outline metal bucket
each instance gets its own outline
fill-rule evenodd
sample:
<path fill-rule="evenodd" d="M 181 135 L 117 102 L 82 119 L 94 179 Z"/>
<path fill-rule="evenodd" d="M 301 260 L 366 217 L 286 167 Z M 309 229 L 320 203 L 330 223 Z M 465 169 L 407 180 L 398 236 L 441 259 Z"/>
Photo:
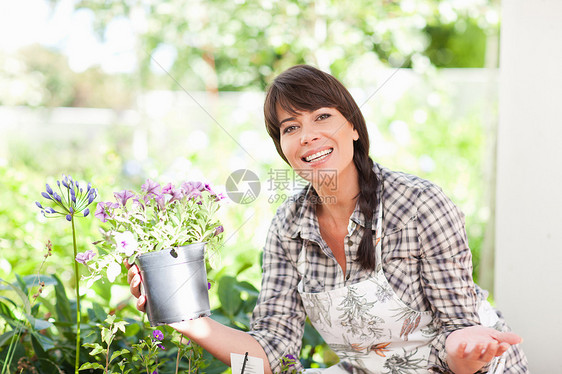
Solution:
<path fill-rule="evenodd" d="M 208 283 L 204 258 L 205 243 L 196 243 L 180 247 L 170 248 L 155 252 L 144 253 L 137 258 L 142 280 L 141 285 L 141 291 L 146 297 L 145 307 L 151 327 L 155 326 L 193 319 L 210 315 L 210 307 L 208 293 Z"/>

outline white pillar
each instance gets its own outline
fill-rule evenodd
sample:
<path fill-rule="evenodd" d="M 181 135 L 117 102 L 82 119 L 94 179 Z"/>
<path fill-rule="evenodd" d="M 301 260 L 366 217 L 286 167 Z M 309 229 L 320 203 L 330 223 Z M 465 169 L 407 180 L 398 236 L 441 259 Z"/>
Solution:
<path fill-rule="evenodd" d="M 562 351 L 560 345 L 562 337 L 562 0 L 503 0 L 502 6 L 501 48 L 500 57 L 500 98 L 498 143 L 496 269 L 495 291 L 497 306 L 503 312 L 515 331 L 524 337 L 523 348 L 527 354 L 532 373 L 562 373 Z"/>

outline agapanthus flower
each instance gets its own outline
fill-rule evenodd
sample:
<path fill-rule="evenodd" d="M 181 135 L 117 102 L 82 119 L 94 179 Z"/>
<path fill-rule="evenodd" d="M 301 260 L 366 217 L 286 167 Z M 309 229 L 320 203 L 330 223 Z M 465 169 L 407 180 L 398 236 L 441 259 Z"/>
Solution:
<path fill-rule="evenodd" d="M 131 256 L 138 248 L 138 244 L 134 235 L 131 232 L 127 231 L 119 234 L 119 232 L 114 234 L 115 240 L 117 245 L 116 249 L 118 253 L 123 253 L 127 256 Z"/>
<path fill-rule="evenodd" d="M 88 216 L 90 211 L 88 207 L 97 197 L 97 190 L 91 187 L 90 182 L 85 192 L 79 182 L 72 179 L 72 177 L 63 175 L 62 181 L 57 181 L 58 193 L 48 184 L 45 185 L 45 192 L 40 193 L 45 199 L 50 200 L 52 206 L 43 207 L 42 203 L 34 202 L 46 217 L 56 215 L 65 217 L 67 221 L 72 221 L 77 214 L 83 212 L 83 216 Z M 53 206 L 58 208 L 54 210 Z"/>
<path fill-rule="evenodd" d="M 96 256 L 96 255 L 93 250 L 88 250 L 85 252 L 81 252 L 76 255 L 75 260 L 80 263 L 85 264 L 94 257 Z"/>

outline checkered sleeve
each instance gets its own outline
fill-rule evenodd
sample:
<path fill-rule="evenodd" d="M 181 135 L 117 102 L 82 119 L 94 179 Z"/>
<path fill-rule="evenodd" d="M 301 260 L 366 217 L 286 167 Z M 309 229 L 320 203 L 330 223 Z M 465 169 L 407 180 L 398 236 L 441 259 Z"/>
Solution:
<path fill-rule="evenodd" d="M 263 272 L 261 290 L 252 318 L 250 334 L 261 344 L 268 358 L 273 372 L 280 372 L 280 360 L 284 355 L 291 354 L 299 358 L 306 315 L 297 288 L 299 276 L 293 262 L 290 258 L 289 252 L 297 250 L 298 241 L 283 236 L 282 222 L 288 222 L 285 217 L 281 217 L 279 211 L 269 229 L 263 254 Z"/>
<path fill-rule="evenodd" d="M 434 313 L 436 326 L 439 332 L 433 341 L 429 364 L 434 367 L 435 372 L 450 372 L 446 363 L 445 340 L 452 331 L 466 327 L 479 324 L 477 295 L 472 277 L 472 260 L 464 225 L 464 215 L 438 187 L 432 185 L 421 192 L 418 201 L 417 217 L 418 233 L 421 249 L 421 279 L 424 291 Z"/>

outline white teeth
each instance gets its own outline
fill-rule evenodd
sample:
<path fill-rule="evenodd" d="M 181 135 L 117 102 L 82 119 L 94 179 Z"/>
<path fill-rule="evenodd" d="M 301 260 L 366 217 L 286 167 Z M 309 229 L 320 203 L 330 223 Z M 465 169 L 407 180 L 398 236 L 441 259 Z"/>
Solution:
<path fill-rule="evenodd" d="M 311 155 L 308 156 L 304 159 L 308 162 L 312 162 L 310 161 L 320 158 L 329 154 L 334 150 L 332 149 L 326 149 L 328 150 L 321 151 Z"/>

